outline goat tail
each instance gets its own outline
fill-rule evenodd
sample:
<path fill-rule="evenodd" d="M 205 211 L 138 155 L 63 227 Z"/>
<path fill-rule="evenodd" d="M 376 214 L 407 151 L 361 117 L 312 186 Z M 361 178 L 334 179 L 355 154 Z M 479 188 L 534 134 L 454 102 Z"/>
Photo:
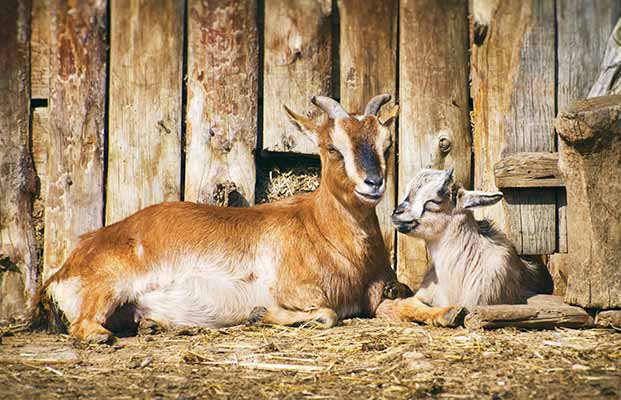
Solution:
<path fill-rule="evenodd" d="M 30 328 L 34 330 L 46 330 L 57 333 L 64 331 L 64 324 L 59 314 L 59 311 L 54 302 L 47 294 L 47 290 L 51 284 L 59 280 L 65 272 L 66 267 L 64 266 L 60 268 L 40 286 L 32 299 L 30 310 Z"/>

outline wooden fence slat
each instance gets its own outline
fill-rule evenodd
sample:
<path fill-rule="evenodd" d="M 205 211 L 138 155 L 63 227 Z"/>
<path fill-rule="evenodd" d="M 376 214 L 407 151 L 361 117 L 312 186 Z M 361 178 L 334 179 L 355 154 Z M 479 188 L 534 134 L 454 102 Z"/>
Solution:
<path fill-rule="evenodd" d="M 165 201 L 179 200 L 181 161 L 181 105 L 183 30 L 184 3 L 180 1 L 169 1 L 111 0 L 109 112 L 109 141 L 106 212 L 106 224 L 113 223 L 149 205 Z"/>
<path fill-rule="evenodd" d="M 206 3 L 198 0 L 190 0 L 188 7 L 188 70 L 187 89 L 185 199 L 202 203 L 234 205 L 246 205 L 254 203 L 254 196 L 256 173 L 254 153 L 256 147 L 258 90 L 258 57 L 257 4 L 256 0 L 243 1 L 227 0 Z"/>
<path fill-rule="evenodd" d="M 45 213 L 44 254 L 44 276 L 48 275 L 60 267 L 76 243 L 79 235 L 102 226 L 103 209 L 104 131 L 106 80 L 106 0 L 96 0 L 69 5 L 64 0 L 51 0 L 50 72 L 49 135 L 47 146 L 47 193 Z"/>
<path fill-rule="evenodd" d="M 495 190 L 493 167 L 496 162 L 507 155 L 519 152 L 552 152 L 556 149 L 553 128 L 555 80 L 555 61 L 554 2 L 530 0 L 521 2 L 494 2 L 474 0 L 473 9 L 478 32 L 486 31 L 480 27 L 487 26 L 485 37 L 477 37 L 472 50 L 472 90 L 474 101 L 474 131 L 475 187 L 482 190 Z M 504 203 L 482 209 L 480 214 L 490 218 L 512 239 L 520 254 L 548 254 L 556 251 L 556 192 L 549 189 L 506 189 Z M 482 14 L 489 16 L 490 21 L 476 21 Z"/>
<path fill-rule="evenodd" d="M 367 103 L 373 96 L 383 93 L 391 94 L 396 101 L 396 64 L 398 0 L 369 0 L 362 2 L 354 0 L 341 0 L 338 2 L 340 21 L 340 46 L 339 51 L 340 67 L 340 97 L 341 103 L 347 111 L 363 113 Z M 395 232 L 390 222 L 390 217 L 395 205 L 395 157 L 393 152 L 387 162 L 387 176 L 385 193 L 383 198 L 376 208 L 386 247 L 392 257 Z"/>
<path fill-rule="evenodd" d="M 0 176 L 0 320 L 23 317 L 28 313 L 29 300 L 36 290 L 38 281 L 35 235 L 31 215 L 32 201 L 36 188 L 36 178 L 30 153 L 29 136 L 30 102 L 29 90 L 30 80 L 29 58 L 30 46 L 30 18 L 31 6 L 30 1 L 14 0 L 7 0 L 0 3 Z"/>
<path fill-rule="evenodd" d="M 400 84 L 399 153 L 399 198 L 403 198 L 407 184 L 421 168 L 440 168 L 455 167 L 455 179 L 467 187 L 471 186 L 471 141 L 469 129 L 468 96 L 468 27 L 467 4 L 461 1 L 401 0 L 400 19 L 400 55 L 399 80 Z M 424 243 L 420 240 L 398 234 L 398 260 L 397 271 L 400 279 L 415 288 L 419 285 L 427 269 L 427 259 Z"/>
<path fill-rule="evenodd" d="M 599 73 L 599 64 L 604 55 L 608 38 L 616 22 L 621 14 L 621 6 L 617 0 L 601 0 L 593 2 L 583 2 L 572 0 L 558 0 L 557 7 L 558 45 L 557 49 L 558 61 L 558 77 L 557 110 L 561 110 L 576 100 L 586 98 L 593 84 L 597 80 Z M 559 252 L 564 253 L 568 251 L 567 245 L 566 218 L 566 198 L 564 190 L 560 195 L 558 212 L 559 220 Z"/>
<path fill-rule="evenodd" d="M 49 139 L 49 113 L 47 107 L 41 107 L 32 109 L 32 155 L 37 176 L 39 179 L 39 196 L 44 204 L 47 193 L 47 160 L 48 156 L 47 143 Z"/>
<path fill-rule="evenodd" d="M 49 55 L 50 17 L 49 19 L 50 3 L 51 0 L 32 0 L 31 56 L 30 60 L 31 70 L 31 97 L 34 99 L 47 99 L 49 96 L 49 66 L 50 60 Z"/>
<path fill-rule="evenodd" d="M 311 140 L 307 138 L 291 124 L 283 110 L 283 103 L 295 111 L 313 118 L 319 124 L 325 120 L 325 114 L 309 102 L 311 95 L 321 95 L 332 96 L 332 0 L 266 0 L 265 5 L 264 53 L 263 124 L 263 150 L 274 152 L 290 152 L 306 154 L 317 154 L 318 150 Z"/>

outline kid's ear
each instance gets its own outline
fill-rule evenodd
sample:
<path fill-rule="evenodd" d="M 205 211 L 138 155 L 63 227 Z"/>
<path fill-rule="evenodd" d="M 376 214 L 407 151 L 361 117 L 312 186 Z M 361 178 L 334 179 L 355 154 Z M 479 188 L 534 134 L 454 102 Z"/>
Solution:
<path fill-rule="evenodd" d="M 290 109 L 286 105 L 282 105 L 287 114 L 290 120 L 296 127 L 300 131 L 305 134 L 308 138 L 312 140 L 315 145 L 318 145 L 317 127 L 316 126 L 311 119 L 296 113 Z"/>
<path fill-rule="evenodd" d="M 386 126 L 390 126 L 398 115 L 399 111 L 399 105 L 395 104 L 387 111 L 382 113 L 379 119 L 379 121 L 382 125 Z"/>
<path fill-rule="evenodd" d="M 488 206 L 495 204 L 503 199 L 503 192 L 492 192 L 474 191 L 459 189 L 457 195 L 457 207 L 464 209 L 469 209 Z"/>

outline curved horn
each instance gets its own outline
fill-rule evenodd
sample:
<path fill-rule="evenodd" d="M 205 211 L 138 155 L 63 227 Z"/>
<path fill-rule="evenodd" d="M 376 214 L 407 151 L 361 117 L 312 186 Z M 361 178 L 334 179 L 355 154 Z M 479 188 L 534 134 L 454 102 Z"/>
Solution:
<path fill-rule="evenodd" d="M 377 115 L 380 109 L 383 105 L 391 100 L 391 94 L 382 94 L 374 97 L 370 100 L 365 109 L 364 116 L 371 115 Z"/>
<path fill-rule="evenodd" d="M 327 113 L 329 117 L 333 119 L 340 118 L 349 118 L 349 115 L 340 104 L 335 100 L 331 98 L 324 96 L 313 96 L 310 102 L 317 106 Z"/>

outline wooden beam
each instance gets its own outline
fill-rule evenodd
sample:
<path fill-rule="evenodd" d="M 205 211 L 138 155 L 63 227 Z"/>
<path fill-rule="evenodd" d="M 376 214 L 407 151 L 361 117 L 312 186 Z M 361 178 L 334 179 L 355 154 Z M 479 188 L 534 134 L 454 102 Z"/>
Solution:
<path fill-rule="evenodd" d="M 551 187 L 564 187 L 564 182 L 558 167 L 558 153 L 529 152 L 511 154 L 497 162 L 494 166 L 495 183 L 498 188 L 528 188 Z"/>
<path fill-rule="evenodd" d="M 256 173 L 254 156 L 257 136 L 258 70 L 257 1 L 253 0 L 246 1 L 222 0 L 206 3 L 196 0 L 190 0 L 188 4 L 188 56 L 185 191 L 185 200 L 203 203 L 240 206 L 254 203 Z"/>
<path fill-rule="evenodd" d="M 398 146 L 399 160 L 398 185 L 399 191 L 398 200 L 403 198 L 407 184 L 421 168 L 442 168 L 455 167 L 456 180 L 467 187 L 471 187 L 471 140 L 469 126 L 468 64 L 468 27 L 467 4 L 461 1 L 401 0 L 399 16 L 401 29 L 399 43 L 400 55 L 399 60 L 400 106 Z M 403 235 L 397 235 L 398 244 L 397 259 L 397 272 L 400 280 L 415 288 L 419 286 L 427 269 L 426 249 L 423 241 Z"/>
<path fill-rule="evenodd" d="M 317 154 L 318 150 L 312 141 L 301 133 L 291 124 L 282 107 L 286 105 L 296 112 L 310 117 L 319 125 L 326 119 L 325 113 L 310 103 L 310 96 L 315 95 L 332 96 L 332 0 L 322 1 L 309 0 L 301 1 L 279 0 L 266 0 L 265 4 L 264 57 L 264 83 L 263 94 L 264 98 L 263 121 L 263 150 L 273 152 L 289 152 L 305 154 Z"/>
<path fill-rule="evenodd" d="M 464 323 L 465 327 L 471 329 L 493 329 L 507 327 L 538 329 L 552 329 L 560 327 L 573 328 L 584 328 L 593 326 L 593 318 L 582 308 L 564 304 L 560 298 L 556 296 L 540 295 L 528 300 L 528 304 L 480 306 L 473 309 L 466 317 Z"/>
<path fill-rule="evenodd" d="M 106 40 L 106 26 L 107 16 L 105 0 L 78 3 L 71 5 L 61 0 L 51 0 L 50 70 L 51 78 L 51 96 L 49 106 L 49 137 L 47 143 L 47 185 L 44 244 L 44 277 L 48 276 L 60 267 L 77 242 L 79 235 L 100 227 L 103 221 L 104 129 L 107 51 Z"/>
<path fill-rule="evenodd" d="M 111 0 L 109 112 L 109 141 L 106 216 L 106 224 L 115 222 L 151 204 L 180 199 L 181 143 L 181 110 L 184 10 L 184 3 L 179 1 L 165 1 Z"/>
<path fill-rule="evenodd" d="M 475 187 L 480 190 L 491 191 L 497 190 L 494 174 L 494 165 L 505 156 L 521 152 L 555 152 L 555 136 L 553 128 L 555 88 L 555 15 L 554 2 L 533 0 L 510 2 L 474 0 L 474 22 L 485 35 L 480 35 L 473 46 L 471 67 L 472 83 L 471 90 L 474 101 L 474 141 Z M 507 233 L 520 254 L 551 254 L 557 249 L 556 204 L 556 194 L 554 190 L 535 188 L 503 189 L 505 197 L 502 203 L 479 210 L 476 215 L 491 218 L 501 230 Z"/>
<path fill-rule="evenodd" d="M 31 39 L 31 97 L 34 99 L 49 99 L 49 84 L 50 42 L 50 4 L 51 0 L 32 0 L 32 16 Z"/>
<path fill-rule="evenodd" d="M 396 50 L 397 46 L 398 0 L 367 0 L 363 2 L 355 0 L 340 0 L 339 5 L 340 27 L 340 42 L 339 57 L 341 66 L 340 77 L 340 87 L 341 103 L 347 111 L 362 113 L 367 103 L 373 96 L 383 93 L 390 93 L 395 99 L 396 93 L 397 63 Z M 390 216 L 395 206 L 395 157 L 393 152 L 387 161 L 387 175 L 385 195 L 376 208 L 386 247 L 392 257 L 395 233 L 390 221 Z"/>
<path fill-rule="evenodd" d="M 31 212 L 33 199 L 36 189 L 36 177 L 30 152 L 29 135 L 30 107 L 30 66 L 29 62 L 30 46 L 29 40 L 30 20 L 30 1 L 14 0 L 0 1 L 0 95 L 0 320 L 26 317 L 28 313 L 29 301 L 37 289 L 38 280 L 36 244 Z"/>

